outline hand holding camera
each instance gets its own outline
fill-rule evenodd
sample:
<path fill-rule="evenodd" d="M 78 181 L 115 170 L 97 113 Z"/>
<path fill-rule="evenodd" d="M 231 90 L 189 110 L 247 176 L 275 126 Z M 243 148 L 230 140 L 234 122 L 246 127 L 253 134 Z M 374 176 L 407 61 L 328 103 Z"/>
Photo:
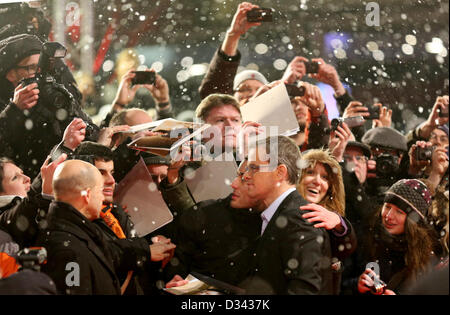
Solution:
<path fill-rule="evenodd" d="M 437 97 L 436 101 L 433 107 L 432 111 L 428 120 L 431 124 L 435 123 L 435 126 L 439 126 L 448 123 L 449 119 L 448 113 L 449 101 L 449 97 L 450 96 L 446 95 L 445 96 L 441 96 Z"/>
<path fill-rule="evenodd" d="M 425 122 L 421 124 L 419 128 L 419 132 L 420 138 L 425 139 L 429 139 L 433 130 L 437 127 L 448 123 L 449 121 L 448 111 L 449 103 L 449 98 L 448 94 L 443 96 L 439 96 L 437 97 L 434 105 L 428 118 Z"/>
<path fill-rule="evenodd" d="M 429 142 L 422 141 L 418 141 L 412 145 L 409 151 L 410 164 L 409 173 L 412 175 L 418 175 L 423 168 L 431 164 L 431 160 L 435 147 Z"/>
<path fill-rule="evenodd" d="M 253 9 L 259 8 L 259 6 L 252 4 L 248 2 L 242 2 L 238 7 L 231 24 L 229 29 L 227 30 L 225 38 L 223 43 L 220 49 L 228 56 L 234 56 L 237 54 L 237 50 L 240 37 L 243 35 L 252 27 L 261 25 L 260 21 L 255 23 L 247 21 L 247 13 Z"/>
<path fill-rule="evenodd" d="M 306 74 L 311 74 L 311 77 L 319 72 L 320 65 L 320 61 L 311 61 L 304 57 L 300 56 L 296 56 L 289 64 L 284 73 L 281 80 L 288 84 L 293 84 L 297 81 L 302 79 Z"/>
<path fill-rule="evenodd" d="M 366 107 L 360 102 L 356 101 L 351 101 L 345 109 L 342 117 L 345 118 L 353 117 L 357 116 L 361 116 L 366 119 L 368 119 L 370 115 L 369 109 Z"/>
<path fill-rule="evenodd" d="M 304 96 L 302 96 L 302 99 L 304 103 L 308 106 L 310 113 L 313 118 L 319 117 L 323 112 L 325 108 L 325 103 L 324 103 L 320 89 L 316 86 L 306 82 L 300 82 L 299 86 L 304 88 L 305 89 Z"/>
<path fill-rule="evenodd" d="M 392 110 L 387 108 L 387 107 L 382 105 L 381 103 L 376 103 L 370 110 L 369 108 L 370 116 L 367 118 L 373 120 L 373 128 L 380 127 L 391 127 L 392 121 Z"/>
<path fill-rule="evenodd" d="M 345 94 L 345 89 L 340 80 L 340 78 L 336 70 L 332 65 L 328 64 L 321 58 L 315 58 L 311 60 L 311 61 L 317 64 L 317 71 L 309 72 L 311 77 L 323 83 L 330 85 L 338 96 Z"/>
<path fill-rule="evenodd" d="M 378 276 L 374 271 L 368 268 L 361 275 L 358 280 L 358 291 L 361 293 L 366 293 L 370 291 L 373 294 L 378 295 L 382 295 L 384 294 L 386 289 L 386 285 Z"/>
<path fill-rule="evenodd" d="M 234 16 L 228 33 L 230 36 L 234 36 L 239 37 L 243 35 L 252 27 L 260 25 L 262 21 L 259 21 L 254 19 L 252 20 L 253 15 L 257 20 L 258 13 L 260 10 L 259 6 L 252 4 L 248 2 L 242 2 L 238 7 L 236 12 Z M 250 20 L 248 16 L 250 12 Z"/>
<path fill-rule="evenodd" d="M 438 147 L 433 150 L 432 154 L 431 159 L 432 168 L 431 173 L 435 173 L 440 175 L 441 178 L 447 172 L 449 164 L 448 147 L 446 148 L 442 147 Z"/>
<path fill-rule="evenodd" d="M 67 51 L 64 46 L 57 42 L 47 42 L 42 45 L 42 49 L 39 58 L 34 76 L 23 78 L 15 92 L 13 102 L 21 109 L 30 109 L 42 101 L 46 105 L 51 107 L 45 111 L 51 115 L 55 109 L 59 109 L 63 108 L 67 109 L 72 107 L 74 101 L 74 97 L 63 84 L 58 83 L 55 77 L 57 71 L 55 66 L 58 60 L 64 58 Z M 40 112 L 44 112 L 42 107 Z"/>
<path fill-rule="evenodd" d="M 26 86 L 22 83 L 15 88 L 13 99 L 13 103 L 21 110 L 29 109 L 33 107 L 37 104 L 39 97 L 39 91 L 37 83 L 32 83 Z"/>
<path fill-rule="evenodd" d="M 329 149 L 334 157 L 335 157 L 337 161 L 342 161 L 346 146 L 348 142 L 352 136 L 352 134 L 349 128 L 345 122 L 340 122 L 336 127 L 336 128 L 331 131 L 329 143 Z"/>
<path fill-rule="evenodd" d="M 128 105 L 134 98 L 137 91 L 140 87 L 140 85 L 133 85 L 132 81 L 135 77 L 134 69 L 127 71 L 122 77 L 118 89 L 116 96 L 113 102 L 113 107 L 119 107 L 116 111 L 123 109 L 122 107 Z"/>
<path fill-rule="evenodd" d="M 286 83 L 289 84 L 293 84 L 297 81 L 302 79 L 306 74 L 307 73 L 306 71 L 305 62 L 308 62 L 308 59 L 300 56 L 296 56 L 289 64 L 286 69 L 283 75 L 281 80 Z"/>
<path fill-rule="evenodd" d="M 169 91 L 169 87 L 167 81 L 158 74 L 152 70 L 148 72 L 145 73 L 149 73 L 154 75 L 152 83 L 144 83 L 144 87 L 150 92 L 153 98 L 157 104 L 166 104 L 170 102 Z"/>
<path fill-rule="evenodd" d="M 51 156 L 47 157 L 47 158 L 41 167 L 40 172 L 42 180 L 42 193 L 48 195 L 53 195 L 53 189 L 52 185 L 53 177 L 55 171 L 58 165 L 65 161 L 68 157 L 67 154 L 63 153 L 57 158 L 55 160 L 51 162 L 52 157 Z"/>

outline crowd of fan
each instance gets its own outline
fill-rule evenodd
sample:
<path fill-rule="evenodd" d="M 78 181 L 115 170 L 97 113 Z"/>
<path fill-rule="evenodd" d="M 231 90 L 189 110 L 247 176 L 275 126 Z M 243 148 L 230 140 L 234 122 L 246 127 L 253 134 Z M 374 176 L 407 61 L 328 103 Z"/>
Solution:
<path fill-rule="evenodd" d="M 223 41 L 213 57 L 199 89 L 202 100 L 195 112 L 196 117 L 214 128 L 215 137 L 209 140 L 219 144 L 220 152 L 208 152 L 215 156 L 228 148 L 238 152 L 241 136 L 259 132 L 261 124 L 242 120 L 240 107 L 280 84 L 293 85 L 304 88 L 304 96 L 290 96 L 300 131 L 291 137 L 273 136 L 251 148 L 243 158 L 237 157 L 238 172 L 231 185 L 233 193 L 220 199 L 195 202 L 184 181 L 185 169 L 199 167 L 201 162 L 186 161 L 192 150 L 184 145 L 176 159 L 131 150 L 126 144 L 141 137 L 154 135 L 152 131 L 129 132 L 129 127 L 153 121 L 147 111 L 130 106 L 139 88 L 147 88 L 156 105 L 157 119 L 173 117 L 167 81 L 158 74 L 152 85 L 131 85 L 136 69 L 130 69 L 121 77 L 116 96 L 107 117 L 97 126 L 80 106 L 82 97 L 70 70 L 58 59 L 51 70 L 57 84 L 23 83 L 22 79 L 33 78 L 39 74 L 38 62 L 50 28 L 39 10 L 23 10 L 24 5 L 3 6 L 0 10 L 22 9 L 24 19 L 2 20 L 0 45 L 0 294 L 168 294 L 162 289 L 185 285 L 185 277 L 194 271 L 244 289 L 246 294 L 404 294 L 448 294 L 448 149 L 449 139 L 447 94 L 437 98 L 426 121 L 404 135 L 392 127 L 392 110 L 378 103 L 379 117 L 370 119 L 369 107 L 354 99 L 344 87 L 335 68 L 320 58 L 309 60 L 298 55 L 290 63 L 281 79 L 270 83 L 261 73 L 251 70 L 237 72 L 241 56 L 238 47 L 239 40 L 251 28 L 257 28 L 260 23 L 247 21 L 246 13 L 257 6 L 243 1 L 239 6 Z M 126 208 L 114 202 L 115 187 L 142 158 L 174 217 L 173 222 L 144 237 L 137 237 Z M 320 90 L 316 85 L 302 81 L 308 77 L 332 86 L 342 119 L 361 116 L 372 121 L 372 125 L 348 126 L 345 121 L 332 128 Z M 310 61 L 318 63 L 318 73 L 308 73 L 305 64 Z M 46 263 L 39 261 L 41 247 L 47 251 Z M 262 151 L 269 152 L 270 161 L 263 159 Z M 273 155 L 274 142 L 278 148 Z M 73 273 L 75 265 L 80 274 Z"/>

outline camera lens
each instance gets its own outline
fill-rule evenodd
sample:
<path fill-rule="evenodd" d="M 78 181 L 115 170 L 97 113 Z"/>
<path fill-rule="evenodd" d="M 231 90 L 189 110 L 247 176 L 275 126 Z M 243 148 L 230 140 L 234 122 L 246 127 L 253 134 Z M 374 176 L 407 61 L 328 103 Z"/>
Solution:
<path fill-rule="evenodd" d="M 382 154 L 376 158 L 376 172 L 379 177 L 381 177 L 385 178 L 394 175 L 397 171 L 399 167 L 396 162 L 396 158 L 393 156 L 389 154 Z"/>

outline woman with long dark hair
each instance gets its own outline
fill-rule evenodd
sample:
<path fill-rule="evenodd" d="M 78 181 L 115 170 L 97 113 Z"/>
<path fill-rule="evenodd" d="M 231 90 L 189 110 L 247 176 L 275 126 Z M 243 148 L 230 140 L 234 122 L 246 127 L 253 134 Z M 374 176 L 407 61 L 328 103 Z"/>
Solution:
<path fill-rule="evenodd" d="M 363 248 L 362 262 L 366 264 L 366 268 L 358 280 L 358 293 L 366 293 L 370 291 L 377 294 L 395 294 L 407 289 L 422 275 L 428 270 L 433 254 L 433 231 L 426 218 L 432 203 L 432 197 L 430 191 L 425 183 L 416 179 L 404 179 L 395 183 L 386 193 L 383 206 L 371 226 L 367 242 Z M 374 286 L 378 286 L 379 290 L 374 290 Z M 380 289 L 383 287 L 382 283 L 386 285 L 384 289 Z"/>

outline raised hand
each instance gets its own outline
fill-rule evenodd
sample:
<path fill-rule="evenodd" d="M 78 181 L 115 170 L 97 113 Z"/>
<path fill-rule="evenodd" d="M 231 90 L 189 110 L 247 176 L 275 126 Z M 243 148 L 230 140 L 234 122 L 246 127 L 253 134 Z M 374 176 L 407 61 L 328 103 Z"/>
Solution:
<path fill-rule="evenodd" d="M 297 81 L 302 79 L 306 74 L 306 68 L 304 62 L 307 62 L 308 60 L 307 58 L 299 56 L 296 56 L 289 64 L 286 69 L 282 77 L 281 81 L 285 82 L 283 83 L 293 84 Z"/>
<path fill-rule="evenodd" d="M 120 106 L 125 106 L 129 104 L 134 98 L 137 91 L 142 85 L 131 85 L 131 81 L 136 75 L 132 72 L 136 69 L 131 69 L 124 74 L 121 79 L 117 92 L 116 96 L 113 103 L 113 107 L 114 105 L 119 110 L 123 108 Z"/>
<path fill-rule="evenodd" d="M 148 84 L 142 85 L 150 92 L 156 103 L 160 104 L 161 103 L 167 103 L 170 101 L 169 94 L 169 87 L 167 81 L 163 78 L 159 74 L 155 73 L 155 83 L 153 84 Z M 148 70 L 145 71 L 147 71 L 154 72 L 153 68 Z"/>
<path fill-rule="evenodd" d="M 42 193 L 48 195 L 52 195 L 53 193 L 52 185 L 53 175 L 58 165 L 65 161 L 67 157 L 68 156 L 64 153 L 63 153 L 54 161 L 50 163 L 51 157 L 49 155 L 41 167 L 40 171 L 42 180 Z"/>
<path fill-rule="evenodd" d="M 374 104 L 374 106 L 380 107 L 380 115 L 379 119 L 374 119 L 372 124 L 373 128 L 380 127 L 391 127 L 392 119 L 392 111 L 390 108 L 388 111 L 387 107 L 384 106 L 380 103 L 376 103 L 378 104 Z"/>
<path fill-rule="evenodd" d="M 72 121 L 66 128 L 63 135 L 63 142 L 65 147 L 70 149 L 73 151 L 78 147 L 85 138 L 87 125 L 86 124 L 81 118 L 74 118 Z"/>
<path fill-rule="evenodd" d="M 329 85 L 333 88 L 335 92 L 338 96 L 345 94 L 345 89 L 341 82 L 338 74 L 336 70 L 332 65 L 328 64 L 321 58 L 315 58 L 311 60 L 314 62 L 318 62 L 319 66 L 318 73 L 313 73 L 309 74 L 309 76 L 319 81 Z"/>
<path fill-rule="evenodd" d="M 342 123 L 342 125 L 338 126 L 337 129 L 332 131 L 330 135 L 329 145 L 329 149 L 332 153 L 332 154 L 338 162 L 342 161 L 343 157 L 348 141 L 350 141 L 352 134 L 349 128 L 346 123 Z"/>
<path fill-rule="evenodd" d="M 33 107 L 37 104 L 39 96 L 39 91 L 37 83 L 33 83 L 24 87 L 21 83 L 16 87 L 14 91 L 13 102 L 16 106 L 18 108 L 21 110 L 31 109 Z"/>

